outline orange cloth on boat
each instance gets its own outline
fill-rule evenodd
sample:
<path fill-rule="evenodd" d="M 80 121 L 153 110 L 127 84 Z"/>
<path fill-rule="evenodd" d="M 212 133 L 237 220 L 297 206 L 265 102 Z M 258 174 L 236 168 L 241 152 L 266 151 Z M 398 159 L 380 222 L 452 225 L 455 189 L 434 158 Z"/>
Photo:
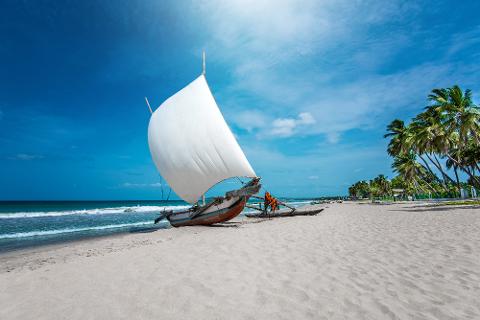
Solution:
<path fill-rule="evenodd" d="M 275 211 L 277 210 L 279 205 L 277 199 L 275 198 L 267 191 L 266 193 L 265 191 L 265 209 L 268 209 L 269 205 L 271 209 L 271 211 Z"/>

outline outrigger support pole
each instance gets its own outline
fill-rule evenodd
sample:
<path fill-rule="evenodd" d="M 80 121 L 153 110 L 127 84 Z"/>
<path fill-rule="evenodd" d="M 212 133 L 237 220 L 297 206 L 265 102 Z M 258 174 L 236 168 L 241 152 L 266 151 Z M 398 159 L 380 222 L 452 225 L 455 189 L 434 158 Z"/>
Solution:
<path fill-rule="evenodd" d="M 261 208 L 261 204 L 260 203 L 259 207 L 251 205 L 247 205 L 249 204 L 245 205 L 245 207 L 257 210 L 262 212 L 265 211 Z"/>
<path fill-rule="evenodd" d="M 293 212 L 297 209 L 293 207 L 288 205 L 285 203 L 277 199 L 277 201 L 279 204 L 284 206 L 292 210 L 292 212 Z M 253 195 L 250 197 L 257 199 L 259 199 L 265 201 L 265 198 L 263 197 Z"/>
<path fill-rule="evenodd" d="M 154 220 L 154 224 L 156 224 L 165 218 L 169 218 L 167 217 L 173 214 L 173 210 L 165 211 L 164 209 L 163 213 L 162 211 L 159 217 L 158 217 Z"/>
<path fill-rule="evenodd" d="M 285 203 L 277 199 L 278 203 L 292 210 L 292 212 L 296 210 L 297 209 L 293 207 L 288 205 Z"/>

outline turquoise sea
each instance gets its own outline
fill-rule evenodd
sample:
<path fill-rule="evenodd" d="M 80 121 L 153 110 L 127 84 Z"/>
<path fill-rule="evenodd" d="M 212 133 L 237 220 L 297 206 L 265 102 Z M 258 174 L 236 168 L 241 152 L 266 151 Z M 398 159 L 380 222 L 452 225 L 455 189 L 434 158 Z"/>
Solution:
<path fill-rule="evenodd" d="M 156 229 L 171 228 L 167 220 L 155 225 L 153 222 L 162 210 L 180 210 L 190 207 L 186 202 L 177 200 L 161 201 L 149 201 L 139 200 L 137 201 L 0 201 L 0 252 L 33 246 L 70 241 L 90 237 L 129 232 L 144 232 Z M 311 199 L 288 199 L 287 202 L 294 206 L 309 203 Z"/>

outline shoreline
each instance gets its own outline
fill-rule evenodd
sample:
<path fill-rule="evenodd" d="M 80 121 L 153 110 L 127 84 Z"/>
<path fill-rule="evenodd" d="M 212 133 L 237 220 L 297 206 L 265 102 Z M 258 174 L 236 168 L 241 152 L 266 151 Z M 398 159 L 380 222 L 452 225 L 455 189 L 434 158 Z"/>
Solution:
<path fill-rule="evenodd" d="M 82 243 L 95 242 L 103 239 L 118 238 L 136 234 L 162 232 L 171 229 L 176 230 L 177 228 L 171 226 L 157 227 L 154 225 L 150 227 L 136 229 L 118 231 L 112 230 L 112 233 L 96 234 L 72 235 L 71 239 L 50 239 L 42 240 L 42 243 L 16 247 L 11 249 L 0 250 L 0 260 L 6 256 L 15 256 L 16 253 L 22 254 L 27 253 L 33 253 L 40 251 L 64 247 L 78 243 Z M 448 201 L 429 200 L 407 201 L 389 201 L 373 203 L 368 199 L 363 199 L 359 200 L 345 200 L 344 204 L 369 205 L 375 206 L 382 205 L 408 205 L 412 207 L 417 207 L 424 208 L 424 211 L 435 211 L 440 208 L 459 209 L 480 209 L 480 205 L 476 204 L 463 204 L 453 205 L 443 203 Z M 266 218 L 258 219 L 247 218 L 242 214 L 225 223 L 249 224 L 262 222 L 270 220 Z M 329 205 L 339 203 L 333 201 L 314 205 L 321 207 L 325 207 Z M 197 228 L 214 228 L 217 226 L 197 226 Z"/>
<path fill-rule="evenodd" d="M 137 232 L 147 229 L 166 228 L 170 226 L 167 221 L 157 224 L 153 223 L 163 209 L 182 210 L 186 203 L 176 200 L 153 203 L 138 203 L 133 207 L 128 207 L 126 202 L 106 203 L 101 204 L 97 201 L 92 201 L 86 204 L 81 202 L 65 205 L 65 202 L 49 202 L 38 207 L 33 204 L 22 202 L 13 206 L 0 204 L 0 252 L 4 252 L 42 245 L 75 241 L 79 239 L 93 238 L 111 234 Z M 308 201 L 292 200 L 290 203 L 296 206 Z"/>
<path fill-rule="evenodd" d="M 45 238 L 43 237 L 38 239 L 39 243 L 35 243 L 36 237 L 21 238 L 16 241 L 20 242 L 24 242 L 27 244 L 13 242 L 8 245 L 0 246 L 0 257 L 5 254 L 18 251 L 33 250 L 36 248 L 54 246 L 84 241 L 94 241 L 97 239 L 138 233 L 169 229 L 169 226 L 157 226 L 152 223 L 152 226 L 146 227 L 131 228 L 131 230 L 126 230 L 123 228 L 118 228 L 122 230 L 116 230 L 113 228 L 107 232 L 97 233 L 75 232 L 63 234 L 58 234 L 54 237 L 50 238 Z"/>
<path fill-rule="evenodd" d="M 50 243 L 40 244 L 16 248 L 10 250 L 0 251 L 0 273 L 13 271 L 17 267 L 24 267 L 17 264 L 15 268 L 3 268 L 20 257 L 40 255 L 44 255 L 50 253 L 59 253 L 56 251 L 65 251 L 68 256 L 68 251 L 75 250 L 86 250 L 86 257 L 91 252 L 93 247 L 100 246 L 101 250 L 107 250 L 116 242 L 123 240 L 128 242 L 137 243 L 146 239 L 150 239 L 150 235 L 162 233 L 158 238 L 163 239 L 167 236 L 168 240 L 175 235 L 175 230 L 196 229 L 200 230 L 214 228 L 224 228 L 228 229 L 232 227 L 239 227 L 243 225 L 261 223 L 270 219 L 250 219 L 243 216 L 237 216 L 237 217 L 225 223 L 215 226 L 198 226 L 175 228 L 176 227 L 156 228 L 145 228 L 145 230 L 123 231 L 106 234 L 81 236 L 67 240 L 55 239 Z M 192 231 L 196 234 L 200 231 Z"/>

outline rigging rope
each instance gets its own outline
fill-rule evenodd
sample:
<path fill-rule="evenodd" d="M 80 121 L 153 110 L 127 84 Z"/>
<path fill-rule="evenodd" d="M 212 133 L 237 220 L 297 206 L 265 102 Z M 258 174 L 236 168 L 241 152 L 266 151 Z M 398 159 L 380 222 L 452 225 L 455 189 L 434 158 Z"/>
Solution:
<path fill-rule="evenodd" d="M 164 191 L 163 187 L 164 185 L 163 180 L 161 175 L 160 174 L 161 186 L 161 191 L 162 195 L 161 197 L 162 201 L 168 202 L 171 194 L 172 189 L 169 186 L 169 192 L 166 200 L 165 201 L 164 195 Z M 168 203 L 166 203 L 163 210 L 163 213 L 165 213 L 166 209 Z"/>

